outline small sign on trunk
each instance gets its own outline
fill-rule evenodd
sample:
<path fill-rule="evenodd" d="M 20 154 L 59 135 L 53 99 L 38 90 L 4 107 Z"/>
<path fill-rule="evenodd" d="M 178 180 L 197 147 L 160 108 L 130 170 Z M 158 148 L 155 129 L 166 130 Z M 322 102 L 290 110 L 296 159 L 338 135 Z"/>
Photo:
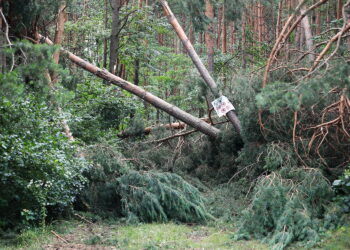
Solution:
<path fill-rule="evenodd" d="M 213 101 L 212 104 L 216 112 L 219 117 L 225 116 L 228 112 L 235 109 L 231 102 L 229 101 L 227 97 L 223 96 L 221 96 L 221 97 Z"/>

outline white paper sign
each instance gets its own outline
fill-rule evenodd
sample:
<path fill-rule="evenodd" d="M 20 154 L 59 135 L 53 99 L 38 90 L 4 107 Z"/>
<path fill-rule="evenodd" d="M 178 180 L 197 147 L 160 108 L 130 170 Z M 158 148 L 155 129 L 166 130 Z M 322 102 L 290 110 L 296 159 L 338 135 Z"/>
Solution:
<path fill-rule="evenodd" d="M 221 97 L 213 101 L 212 104 L 216 112 L 219 117 L 225 116 L 228 112 L 235 109 L 231 102 L 229 101 L 227 97 L 223 96 L 221 96 Z"/>

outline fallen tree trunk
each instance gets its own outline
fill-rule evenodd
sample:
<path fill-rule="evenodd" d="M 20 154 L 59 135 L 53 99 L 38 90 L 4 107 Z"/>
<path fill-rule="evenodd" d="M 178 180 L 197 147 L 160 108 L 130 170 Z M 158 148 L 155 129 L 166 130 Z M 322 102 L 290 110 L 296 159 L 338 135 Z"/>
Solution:
<path fill-rule="evenodd" d="M 178 36 L 182 42 L 188 53 L 193 62 L 204 80 L 209 87 L 214 96 L 217 98 L 221 95 L 218 90 L 217 85 L 204 65 L 184 31 L 183 29 L 172 12 L 166 0 L 159 0 L 162 6 L 170 24 L 172 25 Z M 238 133 L 241 134 L 241 125 L 239 119 L 234 111 L 229 111 L 226 115 L 229 120 L 233 125 Z"/>
<path fill-rule="evenodd" d="M 133 131 L 127 130 L 121 131 L 117 136 L 121 138 L 127 138 L 132 136 L 139 135 L 139 133 L 146 135 L 150 134 L 153 131 L 159 129 L 163 129 L 176 130 L 185 129 L 186 127 L 186 123 L 180 122 L 174 122 L 176 123 L 163 124 L 159 124 L 161 125 L 147 127 L 138 133 Z M 209 124 L 210 123 L 210 119 L 208 118 L 201 118 L 202 121 L 204 121 Z"/>
<path fill-rule="evenodd" d="M 192 115 L 148 92 L 141 88 L 114 75 L 106 70 L 103 70 L 88 62 L 68 51 L 61 49 L 62 53 L 67 56 L 70 60 L 78 66 L 103 79 L 110 83 L 122 88 L 127 91 L 139 97 L 159 109 L 164 111 L 172 116 L 194 128 L 203 133 L 212 137 L 218 137 L 220 130 L 210 125 L 198 118 L 193 116 Z M 53 42 L 49 39 L 39 34 L 38 33 L 37 37 L 42 43 L 46 43 L 53 46 Z"/>

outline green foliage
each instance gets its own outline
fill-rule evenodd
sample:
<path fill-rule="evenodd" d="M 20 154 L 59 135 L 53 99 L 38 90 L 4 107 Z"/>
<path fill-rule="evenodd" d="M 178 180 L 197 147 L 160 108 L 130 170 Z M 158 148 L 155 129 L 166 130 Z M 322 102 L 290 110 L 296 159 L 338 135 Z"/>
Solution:
<path fill-rule="evenodd" d="M 0 74 L 0 197 L 0 228 L 17 228 L 34 225 L 45 225 L 45 221 L 61 214 L 71 208 L 77 194 L 82 189 L 86 180 L 81 173 L 88 167 L 87 161 L 76 157 L 77 147 L 69 141 L 62 132 L 62 117 L 54 108 L 54 96 L 50 93 L 46 76 L 49 70 L 59 70 L 58 66 L 52 62 L 52 54 L 57 48 L 44 45 L 32 45 L 25 42 L 14 44 L 14 50 L 18 53 L 25 55 L 25 62 L 16 67 L 13 71 Z"/>
<path fill-rule="evenodd" d="M 114 86 L 105 86 L 100 80 L 91 79 L 83 83 L 79 83 L 75 92 L 75 96 L 70 103 L 70 107 L 72 110 L 72 115 L 75 117 L 71 124 L 71 128 L 74 136 L 82 140 L 87 143 L 93 143 L 103 139 L 102 138 L 107 134 L 116 135 L 119 130 L 123 130 L 129 122 L 130 119 L 137 110 L 142 110 L 141 103 L 137 99 L 126 92 L 118 89 Z"/>
<path fill-rule="evenodd" d="M 131 220 L 138 219 L 145 222 L 154 222 L 152 221 L 166 222 L 172 220 L 183 222 L 204 222 L 213 217 L 206 211 L 201 195 L 197 189 L 185 181 L 179 176 L 175 174 L 165 173 L 146 172 L 142 173 L 140 172 L 132 171 L 118 179 L 119 186 L 119 191 L 122 198 L 123 208 L 123 213 Z"/>
<path fill-rule="evenodd" d="M 92 164 L 92 168 L 88 169 L 83 175 L 88 179 L 89 183 L 80 194 L 76 207 L 77 209 L 88 210 L 101 215 L 115 216 L 120 215 L 121 211 L 120 195 L 117 191 L 117 183 L 116 179 L 122 175 L 128 172 L 130 167 L 117 146 L 112 145 L 119 145 L 111 141 L 88 146 L 84 152 L 85 156 Z"/>
<path fill-rule="evenodd" d="M 342 206 L 345 213 L 349 213 L 350 211 L 350 169 L 346 170 L 343 176 L 339 176 L 341 177 L 333 182 L 333 186 L 336 190 L 338 195 L 338 199 Z"/>
<path fill-rule="evenodd" d="M 15 227 L 18 223 L 29 224 L 44 223 L 49 212 L 51 216 L 62 213 L 64 209 L 71 206 L 77 193 L 81 190 L 85 181 L 81 173 L 87 166 L 85 161 L 75 157 L 76 147 L 70 143 L 61 131 L 60 124 L 58 117 L 42 103 L 36 103 L 34 97 L 28 97 L 17 102 L 11 102 L 5 98 L 0 100 L 0 166 L 0 207 L 1 227 Z"/>
<path fill-rule="evenodd" d="M 319 240 L 323 232 L 328 228 L 335 225 L 339 221 L 338 214 L 333 210 L 334 206 L 330 205 L 331 198 L 333 197 L 333 192 L 329 183 L 318 169 L 306 169 L 295 167 L 293 168 L 282 169 L 278 172 L 274 172 L 269 175 L 260 178 L 254 190 L 254 195 L 251 205 L 243 212 L 239 231 L 237 232 L 236 239 L 241 239 L 253 237 L 255 238 L 264 239 L 272 245 L 274 249 L 283 249 L 293 242 L 298 240 L 307 246 L 314 246 Z"/>

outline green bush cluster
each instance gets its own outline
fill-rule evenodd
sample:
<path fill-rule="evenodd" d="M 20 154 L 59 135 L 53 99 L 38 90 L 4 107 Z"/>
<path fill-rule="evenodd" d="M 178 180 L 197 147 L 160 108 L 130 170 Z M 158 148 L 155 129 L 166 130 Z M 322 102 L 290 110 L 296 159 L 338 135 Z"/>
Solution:
<path fill-rule="evenodd" d="M 13 228 L 19 225 L 35 225 L 40 223 L 44 226 L 47 216 L 57 216 L 72 205 L 77 194 L 82 188 L 86 180 L 81 174 L 88 166 L 85 160 L 76 157 L 77 148 L 69 142 L 61 131 L 59 118 L 43 103 L 36 103 L 33 97 L 28 97 L 18 102 L 12 102 L 5 98 L 0 100 L 0 217 L 0 228 Z"/>

